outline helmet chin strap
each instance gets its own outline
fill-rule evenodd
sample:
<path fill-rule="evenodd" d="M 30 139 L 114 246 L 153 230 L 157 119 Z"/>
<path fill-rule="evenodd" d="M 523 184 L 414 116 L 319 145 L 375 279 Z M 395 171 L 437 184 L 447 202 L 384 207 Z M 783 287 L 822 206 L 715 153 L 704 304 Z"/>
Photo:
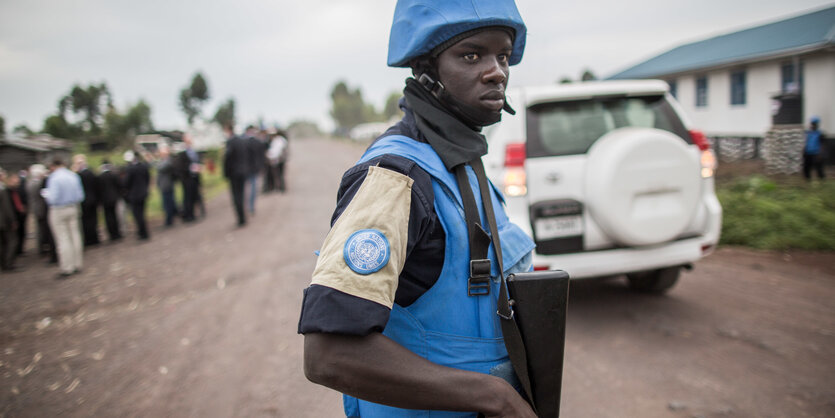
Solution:
<path fill-rule="evenodd" d="M 440 101 L 442 105 L 468 125 L 473 128 L 478 128 L 495 124 L 501 120 L 501 110 L 496 111 L 478 108 L 464 103 L 448 93 L 442 83 L 434 79 L 427 72 L 423 72 L 418 79 L 420 84 L 434 95 Z M 502 110 L 506 111 L 512 115 L 516 113 L 505 100 Z"/>

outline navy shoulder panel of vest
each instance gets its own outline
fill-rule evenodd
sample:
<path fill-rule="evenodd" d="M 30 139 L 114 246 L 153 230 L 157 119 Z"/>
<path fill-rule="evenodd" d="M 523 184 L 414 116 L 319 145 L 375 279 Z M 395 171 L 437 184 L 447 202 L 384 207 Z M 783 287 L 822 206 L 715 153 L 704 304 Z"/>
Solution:
<path fill-rule="evenodd" d="M 314 284 L 304 290 L 304 297 L 298 327 L 298 333 L 302 334 L 313 333 L 329 333 L 364 336 L 374 332 L 382 332 L 389 318 L 390 310 L 385 306 L 324 286 Z"/>
<path fill-rule="evenodd" d="M 337 197 L 338 203 L 330 224 L 335 222 L 351 201 L 363 182 L 370 166 L 377 166 L 400 173 L 409 177 L 413 180 L 412 191 L 413 197 L 417 197 L 422 209 L 422 213 L 426 214 L 434 212 L 434 194 L 431 176 L 415 162 L 407 158 L 391 154 L 385 154 L 354 166 L 344 173 Z M 412 216 L 417 215 L 413 212 Z"/>

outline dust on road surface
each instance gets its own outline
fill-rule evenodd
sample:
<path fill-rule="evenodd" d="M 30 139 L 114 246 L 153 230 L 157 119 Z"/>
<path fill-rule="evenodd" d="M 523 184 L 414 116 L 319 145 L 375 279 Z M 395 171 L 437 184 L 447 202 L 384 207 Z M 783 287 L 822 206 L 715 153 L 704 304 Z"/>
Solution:
<path fill-rule="evenodd" d="M 63 282 L 52 279 L 57 271 L 32 254 L 21 260 L 28 270 L 0 276 L 0 416 L 87 416 L 342 417 L 340 394 L 308 382 L 302 372 L 302 337 L 295 333 L 303 288 L 308 284 L 317 250 L 327 232 L 340 176 L 361 154 L 365 146 L 343 141 L 309 139 L 293 141 L 293 155 L 288 165 L 289 192 L 259 196 L 256 215 L 244 229 L 236 229 L 227 193 L 209 202 L 207 218 L 195 224 L 164 230 L 157 223 L 150 242 L 140 243 L 132 239 L 86 251 L 84 272 Z M 835 411 L 835 258 L 832 254 L 797 253 L 789 255 L 724 248 L 697 264 L 665 298 L 630 293 L 621 280 L 575 282 L 571 285 L 563 386 L 562 417 L 834 417 Z"/>

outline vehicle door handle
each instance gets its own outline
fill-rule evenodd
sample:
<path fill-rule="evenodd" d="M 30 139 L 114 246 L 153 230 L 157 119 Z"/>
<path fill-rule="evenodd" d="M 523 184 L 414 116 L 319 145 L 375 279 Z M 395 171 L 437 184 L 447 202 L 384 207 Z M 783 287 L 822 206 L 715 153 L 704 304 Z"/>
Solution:
<path fill-rule="evenodd" d="M 556 183 L 560 180 L 560 176 L 559 173 L 553 172 L 546 174 L 545 180 L 551 183 Z"/>

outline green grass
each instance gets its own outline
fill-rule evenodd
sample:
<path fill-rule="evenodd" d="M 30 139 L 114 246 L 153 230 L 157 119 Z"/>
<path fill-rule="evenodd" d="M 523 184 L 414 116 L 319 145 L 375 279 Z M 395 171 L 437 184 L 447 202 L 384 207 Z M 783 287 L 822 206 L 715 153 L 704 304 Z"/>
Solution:
<path fill-rule="evenodd" d="M 786 250 L 791 249 L 835 251 L 835 181 L 830 180 L 808 184 L 797 178 L 771 178 L 760 175 L 752 175 L 734 179 L 717 186 L 717 194 L 723 208 L 723 223 L 721 244 L 739 245 L 766 250 Z"/>

